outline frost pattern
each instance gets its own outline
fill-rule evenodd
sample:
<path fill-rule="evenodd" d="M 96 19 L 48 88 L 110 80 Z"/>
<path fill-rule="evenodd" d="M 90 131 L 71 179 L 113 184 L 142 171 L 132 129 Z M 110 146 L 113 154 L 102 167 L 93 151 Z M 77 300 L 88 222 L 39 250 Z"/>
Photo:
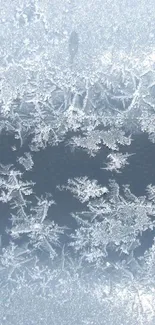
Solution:
<path fill-rule="evenodd" d="M 62 0 L 21 0 L 13 1 L 1 0 L 0 10 L 0 140 L 5 135 L 15 140 L 11 147 L 12 157 L 17 156 L 14 164 L 10 161 L 5 164 L 2 151 L 0 159 L 0 205 L 7 210 L 9 220 L 3 236 L 0 232 L 0 290 L 2 299 L 0 299 L 0 324 L 74 325 L 130 325 L 155 324 L 155 292 L 154 288 L 155 276 L 155 240 L 154 236 L 155 216 L 155 184 L 148 184 L 142 197 L 130 190 L 129 184 L 122 186 L 114 178 L 118 179 L 120 172 L 125 172 L 135 156 L 127 148 L 134 143 L 135 135 L 147 134 L 150 141 L 155 145 L 155 50 L 154 46 L 155 14 L 154 1 L 112 0 L 106 2 L 89 0 L 70 1 Z M 70 151 L 73 157 L 81 153 L 93 163 L 102 154 L 102 179 L 98 180 L 82 173 L 71 176 L 63 183 L 59 180 L 54 193 L 44 193 L 40 196 L 36 195 L 36 183 L 30 180 L 35 170 L 35 157 L 56 146 Z M 75 227 L 74 231 L 56 221 L 55 212 L 55 194 L 68 195 L 72 206 L 72 197 L 76 198 L 79 211 L 70 213 Z M 137 249 L 141 249 L 144 236 L 148 233 L 152 238 L 152 242 L 145 252 L 137 256 Z M 112 179 L 103 178 L 110 174 Z M 65 157 L 59 157 L 60 162 Z"/>
<path fill-rule="evenodd" d="M 20 171 L 16 170 L 10 165 L 6 166 L 0 165 L 0 175 L 2 175 L 1 179 L 0 180 L 1 184 L 0 201 L 5 202 L 3 203 L 11 202 L 16 205 L 16 201 L 18 205 L 19 204 L 23 205 L 26 203 L 25 196 L 30 196 L 33 192 L 33 191 L 32 187 L 35 183 L 26 181 L 27 182 L 22 181 L 22 174 Z"/>
<path fill-rule="evenodd" d="M 111 162 L 107 163 L 107 167 L 101 169 L 103 169 L 110 170 L 111 171 L 115 170 L 118 174 L 120 171 L 120 169 L 125 167 L 125 165 L 129 165 L 128 161 L 127 160 L 128 157 L 132 156 L 132 154 L 125 153 L 127 154 L 118 153 L 112 152 L 114 153 L 111 153 L 106 157 L 110 159 L 110 161 Z"/>
<path fill-rule="evenodd" d="M 106 187 L 102 187 L 98 185 L 96 180 L 94 180 L 90 181 L 87 177 L 75 178 L 74 180 L 68 179 L 68 185 L 66 186 L 58 187 L 60 190 L 65 189 L 70 190 L 73 194 L 73 195 L 79 199 L 82 203 L 87 202 L 92 198 L 94 198 L 99 197 L 108 192 L 108 190 Z"/>
<path fill-rule="evenodd" d="M 31 156 L 29 152 L 26 152 L 25 155 L 27 157 L 23 158 L 25 157 L 20 157 L 18 160 L 18 162 L 24 166 L 25 170 L 30 170 L 32 169 L 34 164 Z"/>
<path fill-rule="evenodd" d="M 57 255 L 52 245 L 58 246 L 59 240 L 60 235 L 64 233 L 64 229 L 55 224 L 54 221 L 50 222 L 49 220 L 44 220 L 47 218 L 48 210 L 51 205 L 55 203 L 53 200 L 49 200 L 50 197 L 38 199 L 37 206 L 30 209 L 30 214 L 26 215 L 25 211 L 18 208 L 17 217 L 14 215 L 12 218 L 13 226 L 10 232 L 11 235 L 15 240 L 25 234 L 29 237 L 29 243 L 33 247 L 37 249 L 45 249 L 50 253 L 50 257 L 53 258 Z M 18 219 L 20 215 L 20 220 Z"/>
<path fill-rule="evenodd" d="M 71 237 L 75 240 L 70 245 L 74 247 L 75 250 L 81 252 L 81 256 L 89 262 L 93 262 L 98 263 L 104 261 L 104 257 L 108 256 L 108 249 L 118 250 L 122 253 L 129 254 L 134 244 L 143 231 L 154 228 L 154 220 L 152 223 L 151 217 L 155 215 L 155 210 L 154 203 L 148 200 L 146 196 L 138 198 L 132 194 L 128 185 L 124 186 L 124 197 L 120 193 L 119 185 L 114 181 L 110 181 L 109 190 L 105 192 L 106 196 L 98 198 L 98 190 L 95 198 L 95 190 L 93 197 L 94 200 L 90 199 L 87 205 L 88 209 L 79 214 L 77 213 L 73 215 L 79 226 Z M 80 201 L 80 194 L 79 199 Z"/>

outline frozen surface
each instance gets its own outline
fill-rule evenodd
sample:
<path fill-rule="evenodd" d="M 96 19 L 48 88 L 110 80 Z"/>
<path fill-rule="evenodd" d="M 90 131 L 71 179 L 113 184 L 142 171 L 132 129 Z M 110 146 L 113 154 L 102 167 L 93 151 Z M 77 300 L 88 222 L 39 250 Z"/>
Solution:
<path fill-rule="evenodd" d="M 155 32 L 155 8 L 153 0 L 130 1 L 126 0 L 90 0 L 69 1 L 65 0 L 19 0 L 15 1 L 1 0 L 0 7 L 0 215 L 0 325 L 60 325 L 93 325 L 155 325 L 155 179 Z"/>

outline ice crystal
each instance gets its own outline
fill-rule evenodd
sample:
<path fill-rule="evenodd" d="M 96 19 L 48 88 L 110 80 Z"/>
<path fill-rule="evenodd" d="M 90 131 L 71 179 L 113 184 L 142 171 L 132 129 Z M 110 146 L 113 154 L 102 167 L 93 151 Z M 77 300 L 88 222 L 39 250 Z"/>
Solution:
<path fill-rule="evenodd" d="M 152 154 L 155 142 L 155 76 L 154 21 L 155 11 L 154 0 L 131 1 L 111 0 L 106 2 L 89 0 L 70 1 L 62 0 L 20 0 L 13 1 L 1 0 L 0 5 L 0 161 L 0 207 L 1 211 L 0 256 L 0 325 L 29 324 L 66 325 L 73 324 L 101 325 L 155 324 L 155 294 L 154 285 L 155 248 L 154 237 L 155 215 L 155 188 L 153 176 L 149 179 L 148 172 L 153 161 L 147 161 L 148 156 L 140 158 L 139 166 L 136 159 L 140 148 L 135 145 L 137 138 L 148 137 Z M 140 169 L 146 159 L 148 169 L 144 174 L 143 183 L 134 172 L 134 167 Z M 134 185 L 133 177 L 140 186 L 140 195 Z M 40 174 L 40 187 L 36 174 Z M 147 247 L 143 247 L 147 237 Z M 69 171 L 64 168 L 68 163 Z M 122 178 L 125 174 L 125 186 Z M 77 210 L 72 207 L 74 202 Z M 6 212 L 8 219 L 3 217 Z M 69 165 L 72 159 L 72 169 Z"/>

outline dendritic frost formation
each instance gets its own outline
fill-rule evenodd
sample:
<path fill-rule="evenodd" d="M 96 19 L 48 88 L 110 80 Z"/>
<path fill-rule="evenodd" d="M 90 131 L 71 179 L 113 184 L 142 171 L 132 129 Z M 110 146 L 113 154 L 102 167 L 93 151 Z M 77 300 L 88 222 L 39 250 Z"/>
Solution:
<path fill-rule="evenodd" d="M 63 0 L 19 0 L 13 1 L 1 0 L 0 5 L 0 139 L 5 136 L 11 136 L 14 142 L 10 149 L 17 161 L 4 163 L 2 149 L 0 160 L 0 207 L 7 207 L 8 220 L 4 235 L 0 228 L 0 324 L 15 325 L 45 324 L 106 325 L 129 325 L 155 324 L 155 239 L 154 235 L 155 219 L 155 179 L 143 189 L 143 195 L 137 195 L 128 183 L 120 184 L 118 178 L 134 160 L 137 152 L 130 150 L 136 135 L 146 135 L 152 145 L 155 144 L 155 40 L 154 1 L 102 0 L 81 0 L 77 1 Z M 59 178 L 53 192 L 44 192 L 39 197 L 36 192 L 37 182 L 31 181 L 31 176 L 35 170 L 35 158 L 37 153 L 44 154 L 48 148 L 62 147 L 69 149 L 71 155 L 84 153 L 90 162 L 97 160 L 99 155 L 104 155 L 100 169 L 101 180 L 81 174 L 70 177 L 63 183 Z M 54 194 L 69 195 L 70 205 L 75 201 L 80 210 L 70 212 L 75 230 L 65 224 L 65 218 L 58 222 L 54 216 L 56 206 L 61 206 Z M 153 242 L 141 253 L 136 253 L 141 250 L 144 234 L 149 233 Z M 45 159 L 42 172 L 47 168 Z M 109 179 L 104 181 L 105 174 Z"/>

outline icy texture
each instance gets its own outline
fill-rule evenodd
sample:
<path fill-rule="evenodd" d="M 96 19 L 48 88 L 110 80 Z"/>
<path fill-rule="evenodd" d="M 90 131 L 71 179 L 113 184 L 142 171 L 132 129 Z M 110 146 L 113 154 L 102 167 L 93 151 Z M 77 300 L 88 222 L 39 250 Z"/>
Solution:
<path fill-rule="evenodd" d="M 0 261 L 0 324 L 15 325 L 45 324 L 50 325 L 83 325 L 132 325 L 155 324 L 155 239 L 154 235 L 155 219 L 155 190 L 154 179 L 145 188 L 140 184 L 144 195 L 137 195 L 130 187 L 130 178 L 122 187 L 117 177 L 129 167 L 137 153 L 130 150 L 136 135 L 146 134 L 153 146 L 155 142 L 155 13 L 154 0 L 129 1 L 125 0 L 81 0 L 77 1 L 63 0 L 19 0 L 15 1 L 1 0 L 0 5 L 0 138 L 11 136 L 13 143 L 10 147 L 9 162 L 5 163 L 2 150 L 0 161 L 0 207 L 7 207 L 8 218 L 4 236 L 1 230 Z M 103 176 L 98 180 L 83 173 L 84 160 L 79 175 L 69 176 L 65 182 L 66 170 L 62 181 L 58 174 L 48 175 L 53 190 L 48 194 L 42 187 L 43 195 L 37 195 L 37 182 L 33 181 L 39 153 L 43 158 L 42 175 L 47 168 L 46 151 L 57 146 L 70 151 L 70 155 L 82 155 L 93 162 L 102 154 L 102 164 L 99 168 Z M 60 209 L 65 196 L 69 194 L 69 203 L 70 209 L 75 201 L 80 210 L 70 212 L 71 222 L 75 229 L 65 224 L 65 213 L 58 222 L 55 216 L 56 204 Z M 143 243 L 146 232 L 153 239 L 144 250 Z M 61 194 L 62 202 L 55 200 L 56 193 Z M 54 167 L 54 157 L 50 155 L 50 164 Z M 60 153 L 59 162 L 64 161 L 64 157 Z M 16 157 L 13 163 L 10 157 Z"/>

